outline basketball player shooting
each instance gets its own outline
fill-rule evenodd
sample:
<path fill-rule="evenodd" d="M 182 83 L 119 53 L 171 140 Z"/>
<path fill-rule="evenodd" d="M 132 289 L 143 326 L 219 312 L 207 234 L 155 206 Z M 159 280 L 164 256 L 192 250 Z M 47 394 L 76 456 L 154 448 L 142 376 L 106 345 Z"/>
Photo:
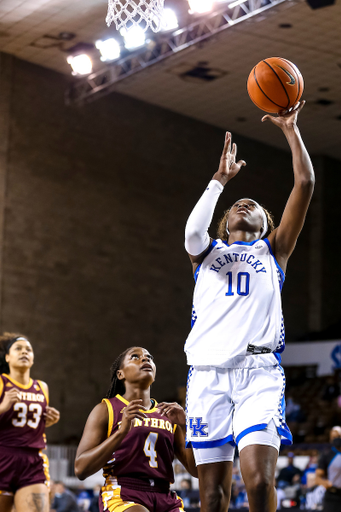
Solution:
<path fill-rule="evenodd" d="M 254 200 L 247 198 L 240 199 L 226 212 L 219 225 L 217 241 L 210 238 L 208 232 L 218 198 L 230 180 L 235 177 L 246 164 L 243 160 L 236 161 L 237 147 L 231 144 L 231 134 L 227 133 L 219 168 L 188 219 L 185 235 L 185 246 L 191 260 L 196 283 L 194 291 L 192 329 L 186 341 L 185 350 L 190 368 L 188 377 L 187 444 L 192 446 L 198 470 L 202 512 L 222 512 L 227 510 L 230 498 L 234 451 L 237 444 L 240 454 L 240 465 L 248 496 L 250 512 L 275 512 L 277 503 L 274 482 L 275 470 L 280 444 L 291 444 L 292 436 L 285 422 L 285 405 L 284 401 L 285 379 L 280 363 L 280 354 L 284 349 L 284 329 L 281 304 L 281 292 L 288 260 L 293 251 L 304 222 L 314 187 L 314 174 L 313 167 L 297 126 L 298 115 L 304 106 L 304 101 L 289 111 L 274 117 L 266 114 L 261 120 L 271 122 L 282 130 L 291 148 L 293 163 L 294 185 L 284 210 L 279 226 L 275 228 L 270 214 Z"/>

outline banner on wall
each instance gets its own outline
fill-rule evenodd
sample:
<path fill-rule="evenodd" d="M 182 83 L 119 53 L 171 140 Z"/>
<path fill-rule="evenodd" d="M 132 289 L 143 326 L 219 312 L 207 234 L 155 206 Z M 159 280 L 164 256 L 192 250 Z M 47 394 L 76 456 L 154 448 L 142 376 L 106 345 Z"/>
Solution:
<path fill-rule="evenodd" d="M 282 367 L 288 366 L 317 365 L 317 375 L 320 376 L 329 375 L 333 374 L 335 369 L 341 369 L 341 340 L 336 340 L 332 341 L 319 341 L 307 342 L 287 343 L 285 350 L 281 355 L 282 357 Z"/>

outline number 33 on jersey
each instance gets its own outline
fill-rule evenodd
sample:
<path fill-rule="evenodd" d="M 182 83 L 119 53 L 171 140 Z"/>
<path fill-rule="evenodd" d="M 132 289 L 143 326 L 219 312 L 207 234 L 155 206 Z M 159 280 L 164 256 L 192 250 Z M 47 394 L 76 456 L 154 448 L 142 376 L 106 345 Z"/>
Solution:
<path fill-rule="evenodd" d="M 174 433 L 177 426 L 174 425 L 158 412 L 157 408 L 157 404 L 154 400 L 153 408 L 147 411 L 143 411 L 147 417 L 143 419 L 135 419 L 131 429 L 122 442 L 119 448 L 113 453 L 112 458 L 104 468 L 103 474 L 105 478 L 116 477 L 131 474 L 142 474 L 152 479 L 161 479 L 171 482 L 175 481 L 172 466 L 172 462 L 174 458 Z M 107 404 L 109 418 L 108 425 L 108 437 L 113 434 L 119 429 L 122 419 L 122 414 L 125 407 L 130 403 L 121 396 L 116 394 L 116 397 L 102 400 Z"/>
<path fill-rule="evenodd" d="M 0 446 L 15 447 L 19 447 L 23 446 L 40 449 L 44 449 L 46 444 L 45 433 L 45 424 L 44 415 L 48 401 L 44 387 L 40 381 L 31 379 L 27 385 L 22 385 L 14 380 L 5 373 L 0 376 L 0 402 L 2 402 L 5 393 L 14 387 L 19 390 L 21 396 L 20 401 L 13 404 L 11 408 L 0 416 L 0 427 L 1 433 L 0 442 Z"/>

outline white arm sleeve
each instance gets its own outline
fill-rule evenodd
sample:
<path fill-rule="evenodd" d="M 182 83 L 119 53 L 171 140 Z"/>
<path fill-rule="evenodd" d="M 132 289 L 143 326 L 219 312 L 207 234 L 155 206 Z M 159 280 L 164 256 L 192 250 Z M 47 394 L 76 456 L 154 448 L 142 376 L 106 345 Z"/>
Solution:
<path fill-rule="evenodd" d="M 199 255 L 207 249 L 210 243 L 210 238 L 207 231 L 211 223 L 215 208 L 220 195 L 224 188 L 220 182 L 212 179 L 208 186 L 191 213 L 187 222 L 185 232 L 185 246 L 186 250 L 190 255 L 195 256 Z"/>

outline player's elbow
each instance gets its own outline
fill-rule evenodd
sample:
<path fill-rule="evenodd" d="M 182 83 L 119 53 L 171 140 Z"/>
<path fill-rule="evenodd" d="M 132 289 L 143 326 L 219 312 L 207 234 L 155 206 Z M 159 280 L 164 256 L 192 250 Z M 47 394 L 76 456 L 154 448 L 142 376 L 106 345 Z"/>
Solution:
<path fill-rule="evenodd" d="M 77 478 L 82 481 L 90 475 L 86 470 L 86 469 L 79 458 L 76 458 L 74 466 L 74 471 Z"/>
<path fill-rule="evenodd" d="M 76 470 L 76 466 L 75 469 L 75 476 L 81 481 L 85 480 L 88 477 L 86 476 L 90 476 L 83 472 L 79 471 Z"/>
<path fill-rule="evenodd" d="M 313 189 L 315 185 L 315 175 L 313 174 L 311 174 L 303 180 L 303 186 L 310 189 Z"/>
<path fill-rule="evenodd" d="M 315 178 L 312 174 L 311 176 L 305 176 L 300 178 L 298 182 L 295 183 L 295 188 L 299 190 L 300 194 L 304 197 L 310 198 L 313 192 L 315 183 Z"/>
<path fill-rule="evenodd" d="M 198 226 L 194 223 L 187 223 L 185 230 L 185 240 L 188 241 L 200 239 L 200 238 L 202 235 Z"/>
<path fill-rule="evenodd" d="M 190 226 L 186 226 L 185 235 L 185 248 L 188 253 L 194 256 L 201 254 L 208 246 L 210 241 L 209 236 L 207 232 L 202 232 L 196 225 L 192 224 Z"/>
<path fill-rule="evenodd" d="M 313 189 L 315 184 L 315 176 L 313 170 L 313 169 L 310 170 L 312 171 L 301 176 L 300 177 L 297 184 L 302 188 L 305 189 Z"/>

